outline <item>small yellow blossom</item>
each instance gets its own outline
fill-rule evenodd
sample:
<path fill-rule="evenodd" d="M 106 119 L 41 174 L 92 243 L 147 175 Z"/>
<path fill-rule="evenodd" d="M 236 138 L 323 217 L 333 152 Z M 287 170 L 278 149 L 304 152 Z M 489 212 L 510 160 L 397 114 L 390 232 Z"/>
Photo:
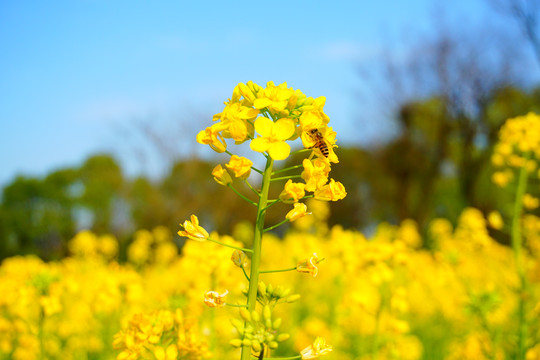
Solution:
<path fill-rule="evenodd" d="M 181 226 L 185 229 L 177 233 L 181 236 L 187 237 L 193 240 L 200 241 L 205 241 L 209 236 L 208 232 L 203 228 L 199 226 L 199 222 L 197 216 L 191 214 L 191 221 L 186 220 Z"/>
<path fill-rule="evenodd" d="M 506 171 L 497 171 L 492 174 L 492 179 L 493 183 L 500 187 L 505 187 L 513 178 L 513 173 L 508 169 L 504 170 Z"/>
<path fill-rule="evenodd" d="M 305 184 L 299 183 L 293 183 L 290 178 L 285 185 L 283 190 L 279 196 L 280 199 L 285 203 L 292 203 L 297 201 L 305 196 Z"/>
<path fill-rule="evenodd" d="M 280 119 L 275 122 L 266 117 L 260 117 L 255 122 L 255 129 L 261 136 L 252 140 L 250 144 L 251 149 L 257 152 L 267 152 L 275 160 L 284 160 L 290 155 L 290 146 L 285 141 L 292 137 L 295 132 L 295 125 L 293 119 L 284 118 Z"/>
<path fill-rule="evenodd" d="M 498 211 L 493 211 L 488 214 L 487 218 L 489 226 L 494 229 L 499 230 L 503 228 L 504 224 L 504 222 L 501 215 Z"/>
<path fill-rule="evenodd" d="M 528 210 L 533 210 L 537 208 L 540 204 L 540 200 L 537 198 L 527 193 L 528 194 L 524 194 L 523 199 L 523 206 Z"/>
<path fill-rule="evenodd" d="M 222 307 L 226 304 L 224 300 L 228 293 L 228 290 L 224 290 L 226 291 L 222 294 L 217 293 L 219 292 L 212 291 L 208 291 L 205 295 L 204 301 L 207 306 L 212 307 Z"/>
<path fill-rule="evenodd" d="M 213 176 L 215 181 L 220 184 L 226 186 L 231 183 L 232 183 L 232 179 L 227 170 L 222 167 L 220 163 L 213 169 L 212 174 Z"/>
<path fill-rule="evenodd" d="M 235 250 L 232 255 L 231 258 L 231 259 L 235 265 L 239 267 L 243 267 L 247 266 L 247 257 L 245 253 L 243 251 L 239 250 Z"/>
<path fill-rule="evenodd" d="M 216 127 L 207 127 L 206 129 L 199 132 L 196 138 L 198 143 L 203 144 L 209 145 L 213 150 L 219 153 L 225 152 L 227 148 L 227 145 L 223 137 L 219 132 Z"/>
<path fill-rule="evenodd" d="M 318 261 L 318 257 L 316 253 L 313 253 L 313 256 L 308 259 L 301 261 L 297 264 L 296 271 L 304 273 L 308 273 L 314 277 L 316 277 L 318 273 L 318 269 L 317 265 Z"/>
<path fill-rule="evenodd" d="M 314 198 L 318 200 L 329 201 L 335 201 L 343 199 L 347 194 L 344 187 L 342 183 L 336 182 L 332 178 L 329 183 L 318 190 L 314 192 Z"/>
<path fill-rule="evenodd" d="M 254 100 L 253 105 L 256 109 L 260 109 L 267 108 L 272 114 L 286 116 L 288 115 L 292 105 L 289 99 L 294 98 L 295 91 L 287 87 L 287 83 L 285 82 L 277 86 L 271 81 L 267 83 L 267 87 L 257 94 L 258 98 Z"/>
<path fill-rule="evenodd" d="M 176 345 L 174 344 L 170 344 L 165 350 L 162 346 L 157 346 L 154 351 L 154 355 L 157 360 L 176 360 L 178 356 L 178 349 Z"/>
<path fill-rule="evenodd" d="M 328 354 L 332 351 L 332 346 L 328 345 L 324 339 L 320 337 L 317 337 L 313 344 L 307 347 L 301 351 L 302 360 L 315 359 Z"/>
<path fill-rule="evenodd" d="M 226 164 L 226 167 L 233 171 L 235 177 L 243 179 L 247 179 L 251 172 L 251 167 L 253 166 L 253 162 L 245 157 L 241 157 L 236 155 L 232 155 L 228 164 Z"/>
<path fill-rule="evenodd" d="M 305 190 L 312 192 L 323 187 L 327 183 L 328 179 L 328 175 L 330 171 L 330 166 L 329 162 L 321 158 L 317 158 L 313 160 L 305 159 L 303 161 L 303 167 L 304 169 L 301 175 L 302 179 L 306 182 Z"/>
<path fill-rule="evenodd" d="M 287 219 L 291 222 L 292 222 L 302 217 L 311 214 L 306 212 L 307 208 L 306 204 L 298 202 L 297 201 L 294 205 L 293 209 L 289 211 L 286 215 L 286 219 Z"/>

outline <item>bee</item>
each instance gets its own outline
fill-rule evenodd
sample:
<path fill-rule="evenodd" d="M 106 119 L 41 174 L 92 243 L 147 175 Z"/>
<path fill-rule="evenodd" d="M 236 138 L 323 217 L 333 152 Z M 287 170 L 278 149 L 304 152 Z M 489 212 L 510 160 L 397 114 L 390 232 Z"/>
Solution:
<path fill-rule="evenodd" d="M 324 157 L 328 158 L 329 152 L 328 145 L 326 141 L 321 133 L 318 129 L 313 129 L 308 131 L 309 136 L 310 136 L 315 143 L 311 148 L 317 148 L 320 150 Z"/>

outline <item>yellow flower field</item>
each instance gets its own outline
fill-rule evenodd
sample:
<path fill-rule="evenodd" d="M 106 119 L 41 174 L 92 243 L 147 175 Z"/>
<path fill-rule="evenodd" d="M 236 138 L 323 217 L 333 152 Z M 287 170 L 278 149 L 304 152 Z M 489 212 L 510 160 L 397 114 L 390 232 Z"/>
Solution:
<path fill-rule="evenodd" d="M 316 336 L 323 336 L 334 348 L 328 359 L 503 359 L 515 350 L 516 318 L 520 296 L 526 296 L 528 360 L 540 357 L 538 322 L 540 307 L 540 218 L 527 216 L 524 235 L 530 253 L 526 258 L 527 279 L 531 283 L 526 294 L 518 293 L 518 278 L 512 249 L 498 244 L 488 235 L 486 219 L 476 209 L 465 209 L 456 228 L 444 219 L 433 220 L 429 232 L 436 244 L 434 252 L 420 249 L 421 238 L 413 222 L 407 221 L 396 227 L 382 223 L 368 240 L 358 232 L 345 230 L 337 226 L 327 230 L 321 217 L 303 217 L 283 239 L 267 234 L 263 240 L 265 253 L 272 254 L 261 265 L 261 269 L 287 267 L 303 259 L 313 250 L 326 260 L 320 263 L 317 278 L 306 274 L 262 274 L 262 281 L 268 284 L 280 284 L 302 295 L 282 316 L 283 326 L 292 335 L 279 350 L 285 354 L 298 353 L 312 342 Z M 230 259 L 232 251 L 216 244 L 188 241 L 179 254 L 170 230 L 163 228 L 139 231 L 128 250 L 129 262 L 120 265 L 116 259 L 117 244 L 113 238 L 82 231 L 70 242 L 72 256 L 58 262 L 46 263 L 32 256 L 11 258 L 4 261 L 0 269 L 0 352 L 2 359 L 177 359 L 234 358 L 238 356 L 229 343 L 236 335 L 229 319 L 236 316 L 237 309 L 206 307 L 202 299 L 208 289 L 228 290 L 238 295 L 245 286 L 242 274 Z M 239 244 L 229 237 L 211 234 L 224 243 Z M 237 236 L 251 236 L 239 226 Z M 242 296 L 228 301 L 243 301 Z M 168 345 L 178 345 L 168 351 Z"/>

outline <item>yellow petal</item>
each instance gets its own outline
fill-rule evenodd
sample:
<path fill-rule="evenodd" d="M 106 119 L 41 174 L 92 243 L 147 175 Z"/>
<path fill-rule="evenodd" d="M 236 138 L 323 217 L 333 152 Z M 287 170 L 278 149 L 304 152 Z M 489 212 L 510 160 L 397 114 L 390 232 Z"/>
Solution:
<path fill-rule="evenodd" d="M 274 129 L 276 137 L 280 140 L 286 140 L 290 138 L 295 132 L 295 125 L 293 120 L 291 119 L 279 119 L 275 124 Z"/>
<path fill-rule="evenodd" d="M 273 103 L 272 102 L 270 99 L 266 98 L 261 98 L 259 99 L 255 99 L 253 106 L 257 109 L 261 109 L 266 107 Z"/>
<path fill-rule="evenodd" d="M 255 122 L 255 130 L 260 134 L 263 136 L 267 137 L 271 136 L 273 128 L 274 128 L 274 122 L 270 119 L 266 117 L 259 117 Z"/>
<path fill-rule="evenodd" d="M 242 141 L 246 139 L 247 135 L 247 128 L 245 122 L 241 120 L 232 120 L 229 126 L 229 132 L 234 140 L 237 141 Z"/>
<path fill-rule="evenodd" d="M 268 150 L 269 155 L 275 160 L 283 160 L 287 158 L 289 156 L 290 152 L 290 146 L 284 142 L 276 142 L 271 144 Z"/>
<path fill-rule="evenodd" d="M 263 152 L 267 151 L 270 146 L 268 139 L 263 137 L 253 139 L 250 143 L 250 148 L 254 151 L 259 152 Z"/>

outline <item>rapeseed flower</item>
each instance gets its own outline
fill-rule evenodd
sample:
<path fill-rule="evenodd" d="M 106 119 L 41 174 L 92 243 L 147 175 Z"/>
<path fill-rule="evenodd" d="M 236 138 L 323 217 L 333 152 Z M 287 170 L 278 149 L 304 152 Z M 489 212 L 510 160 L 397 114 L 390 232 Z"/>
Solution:
<path fill-rule="evenodd" d="M 283 191 L 280 193 L 279 198 L 282 202 L 287 203 L 292 203 L 297 202 L 305 196 L 305 184 L 299 183 L 294 183 L 290 178 L 285 185 Z"/>
<path fill-rule="evenodd" d="M 302 217 L 310 214 L 311 213 L 307 213 L 307 205 L 303 203 L 297 202 L 294 205 L 293 209 L 289 211 L 286 215 L 286 219 L 287 219 L 291 222 L 292 222 Z"/>
<path fill-rule="evenodd" d="M 222 167 L 220 163 L 213 169 L 212 174 L 213 176 L 215 181 L 220 184 L 226 186 L 231 183 L 232 183 L 232 179 L 227 170 Z"/>
<path fill-rule="evenodd" d="M 204 300 L 205 304 L 210 307 L 222 307 L 226 304 L 224 300 L 228 293 L 228 290 L 224 290 L 226 291 L 222 294 L 218 294 L 220 293 L 214 291 L 210 291 L 206 292 Z"/>
<path fill-rule="evenodd" d="M 225 152 L 227 148 L 227 145 L 220 131 L 219 127 L 211 126 L 213 127 L 208 127 L 204 130 L 203 130 L 198 133 L 196 138 L 198 143 L 203 144 L 209 145 L 213 150 L 219 153 Z"/>
<path fill-rule="evenodd" d="M 332 351 L 332 346 L 328 345 L 324 339 L 320 337 L 317 337 L 313 344 L 307 347 L 301 351 L 302 360 L 315 359 L 328 354 Z"/>
<path fill-rule="evenodd" d="M 232 155 L 228 164 L 225 166 L 233 172 L 235 177 L 243 179 L 247 179 L 251 173 L 251 167 L 253 166 L 253 162 L 245 157 L 241 157 L 236 155 Z"/>
<path fill-rule="evenodd" d="M 290 146 L 285 141 L 292 137 L 295 133 L 295 124 L 292 119 L 284 118 L 280 119 L 275 122 L 266 117 L 260 117 L 255 122 L 255 129 L 261 136 L 252 140 L 250 144 L 251 149 L 257 152 L 267 152 L 273 160 L 284 160 L 290 155 Z"/>
<path fill-rule="evenodd" d="M 316 253 L 313 253 L 313 256 L 308 259 L 298 262 L 296 269 L 298 272 L 307 273 L 313 276 L 314 277 L 316 277 L 318 273 L 318 266 L 317 268 L 318 261 L 318 257 Z"/>
<path fill-rule="evenodd" d="M 322 158 L 317 158 L 313 160 L 304 159 L 302 164 L 304 169 L 301 175 L 302 179 L 306 182 L 305 190 L 312 192 L 321 188 L 327 183 L 328 179 L 328 175 L 330 171 L 330 164 L 326 159 Z"/>
<path fill-rule="evenodd" d="M 331 201 L 335 201 L 343 199 L 347 194 L 344 187 L 342 183 L 337 182 L 332 178 L 329 183 L 314 192 L 314 196 L 316 200 Z"/>
<path fill-rule="evenodd" d="M 186 220 L 183 224 L 179 224 L 185 229 L 182 231 L 178 231 L 179 236 L 187 237 L 193 240 L 200 241 L 205 241 L 209 236 L 208 232 L 203 228 L 199 225 L 199 221 L 196 215 L 191 215 L 191 221 Z"/>

